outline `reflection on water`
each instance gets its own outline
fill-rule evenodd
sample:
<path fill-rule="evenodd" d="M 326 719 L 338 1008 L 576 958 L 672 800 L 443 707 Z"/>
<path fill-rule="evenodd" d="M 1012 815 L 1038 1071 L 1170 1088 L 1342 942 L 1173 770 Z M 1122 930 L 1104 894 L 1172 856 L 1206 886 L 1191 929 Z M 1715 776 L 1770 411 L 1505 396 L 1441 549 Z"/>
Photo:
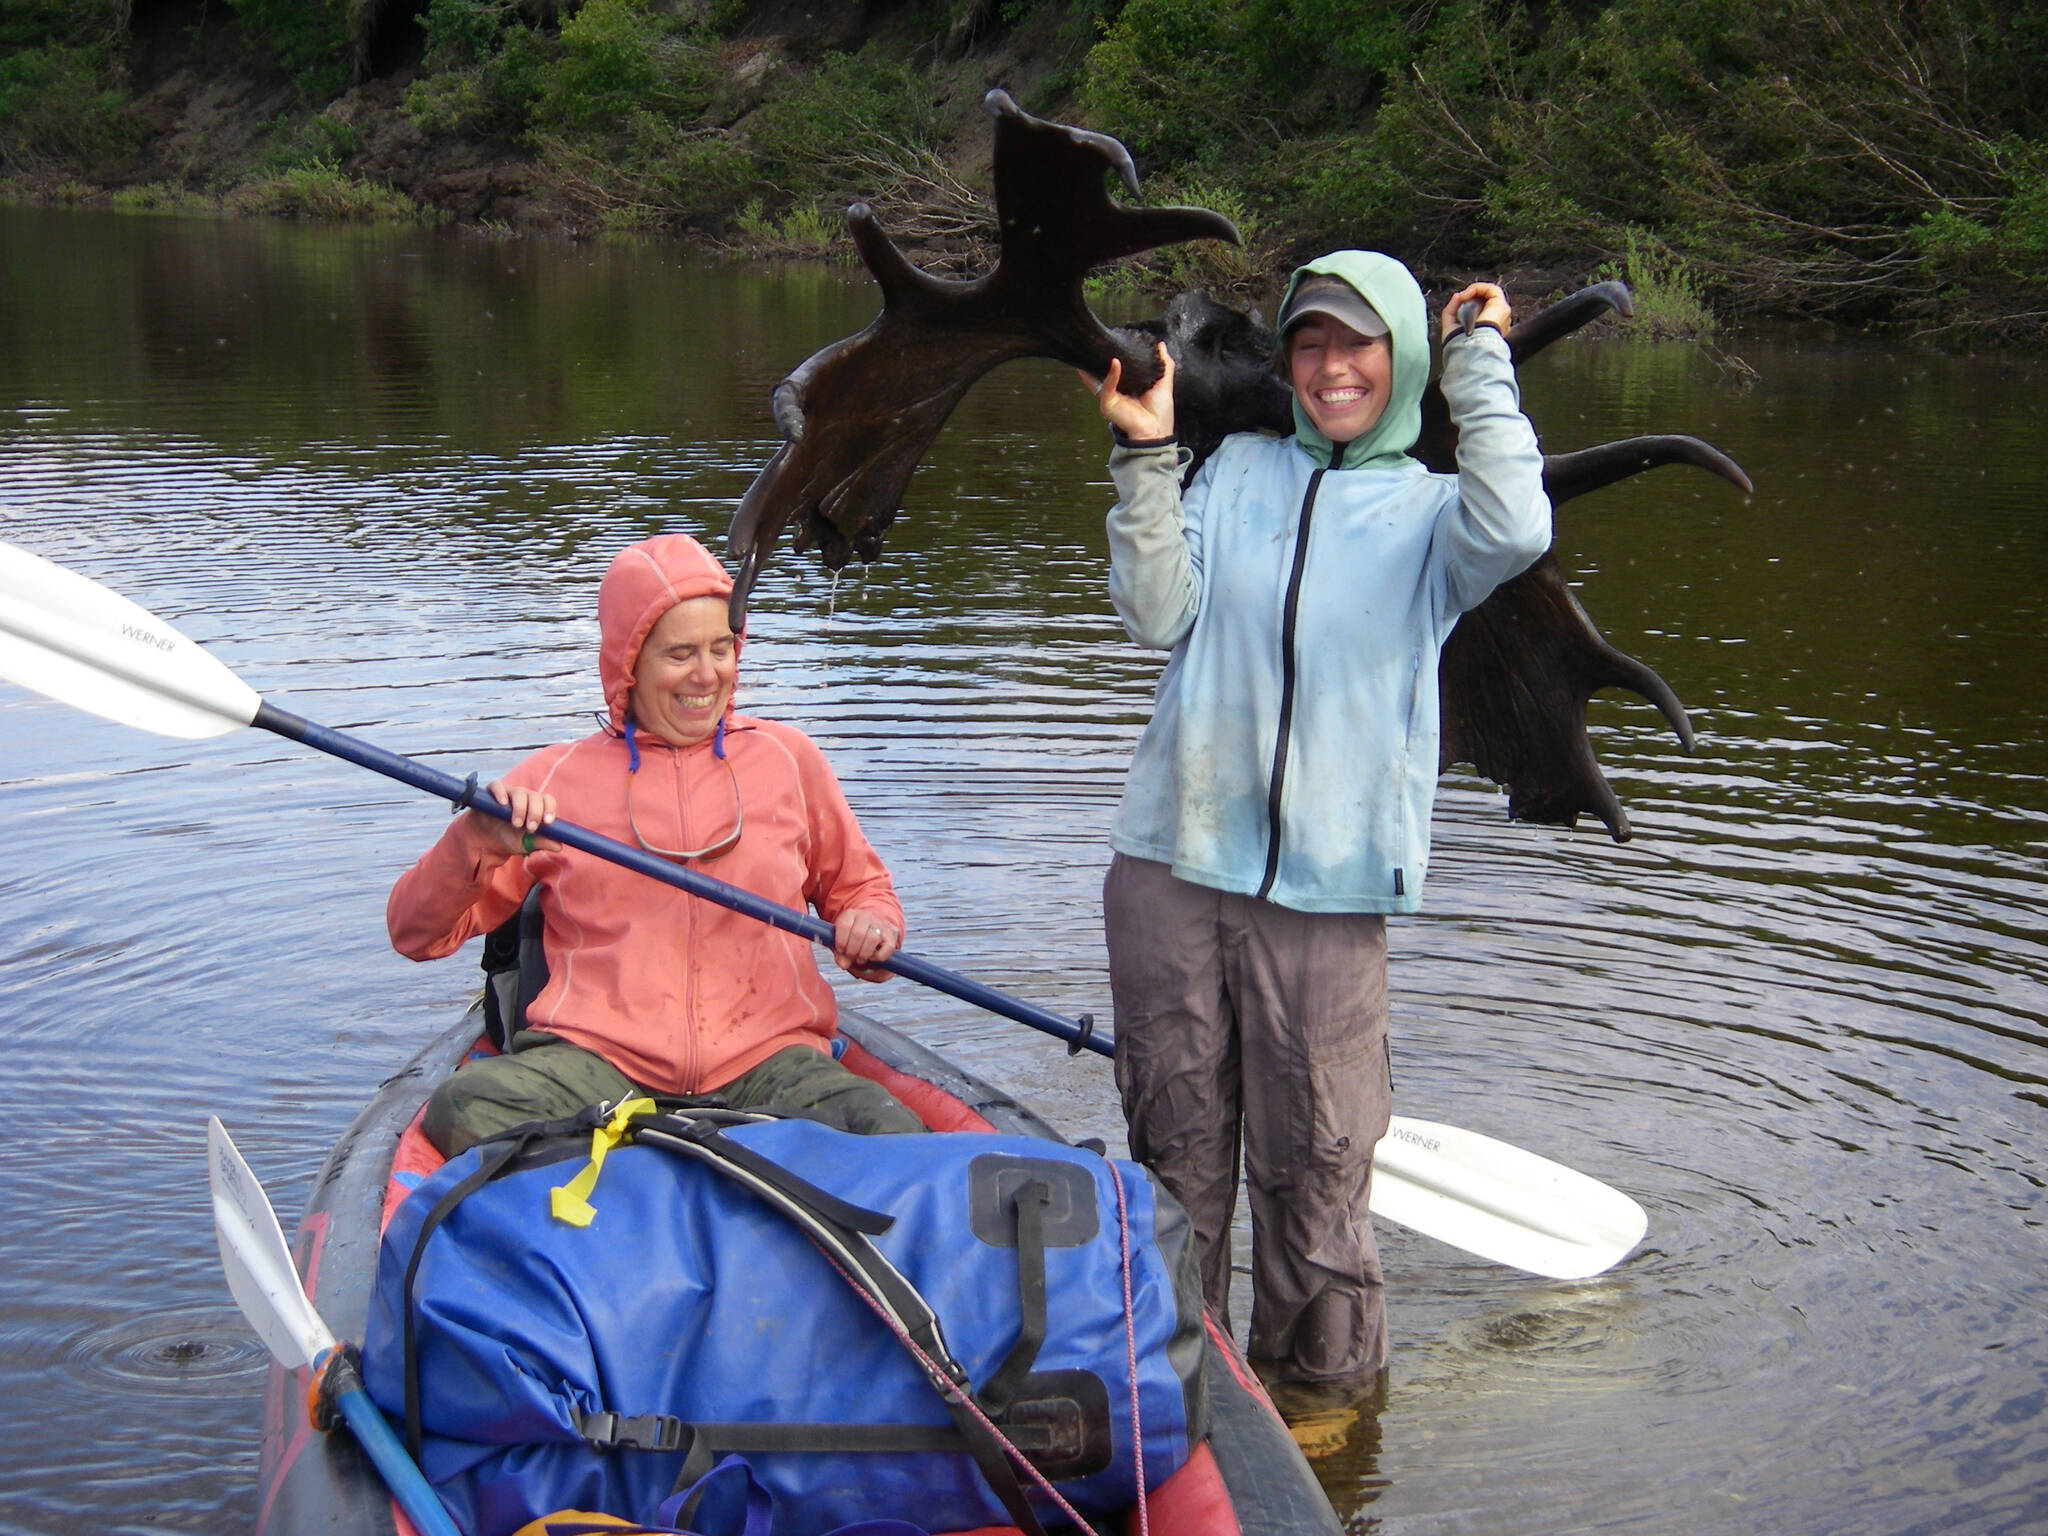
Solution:
<path fill-rule="evenodd" d="M 2048 1364 L 2039 1212 L 2048 1025 L 2040 917 L 2048 876 L 2041 369 L 1791 335 L 1735 340 L 1761 382 L 1740 391 L 1694 350 L 1574 343 L 1525 371 L 1528 405 L 1553 450 L 1649 431 L 1694 430 L 1745 463 L 1755 498 L 1676 468 L 1564 508 L 1558 549 L 1608 638 L 1660 669 L 1694 711 L 1701 746 L 1686 757 L 1646 705 L 1596 703 L 1595 741 L 1638 829 L 1634 843 L 1508 825 L 1492 788 L 1454 776 L 1441 796 L 1429 914 L 1395 927 L 1398 1107 L 1520 1143 L 1632 1192 L 1652 1217 L 1646 1245 L 1606 1277 L 1561 1285 L 1509 1274 L 1397 1229 L 1383 1230 L 1398 1350 L 1382 1406 L 1294 1404 L 1324 1480 L 1359 1531 L 2022 1531 L 2048 1523 Z M 796 359 L 869 318 L 871 292 L 839 273 L 695 267 L 666 252 L 0 211 L 0 534 L 107 582 L 172 620 L 284 706 L 459 772 L 503 767 L 596 709 L 592 593 L 613 549 L 658 528 L 714 535 L 772 442 L 766 391 Z M 200 1123 L 219 1111 L 286 1212 L 369 1090 L 474 991 L 467 961 L 412 967 L 384 947 L 382 896 L 443 816 L 396 786 L 249 731 L 194 745 L 145 738 L 9 689 L 0 693 L 5 1154 L 0 1159 L 0 1524 L 11 1530 L 247 1528 L 254 1516 L 256 1350 L 228 1308 L 210 1232 Z M 1159 663 L 1121 641 L 1104 595 L 1102 445 L 1087 402 L 1058 369 L 1024 364 L 978 385 L 915 480 L 882 565 L 837 581 L 785 554 L 755 600 L 742 702 L 814 733 L 903 888 L 915 948 L 1068 1014 L 1106 1009 L 1097 905 L 1105 828 Z M 899 981 L 858 1000 L 1034 1102 L 1073 1135 L 1118 1133 L 1102 1066 Z"/>

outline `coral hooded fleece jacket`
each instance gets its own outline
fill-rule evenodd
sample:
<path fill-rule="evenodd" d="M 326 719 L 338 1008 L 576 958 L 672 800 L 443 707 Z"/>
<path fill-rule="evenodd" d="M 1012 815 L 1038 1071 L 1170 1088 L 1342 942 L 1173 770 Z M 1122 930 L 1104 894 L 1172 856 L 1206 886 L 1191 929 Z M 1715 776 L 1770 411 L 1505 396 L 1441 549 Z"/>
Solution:
<path fill-rule="evenodd" d="M 636 1083 L 662 1093 L 716 1090 L 791 1044 L 826 1049 L 837 1025 L 835 1001 L 804 940 L 574 850 L 559 847 L 501 859 L 480 836 L 470 816 L 460 816 L 392 889 L 386 919 L 395 949 L 415 960 L 443 957 L 513 915 L 530 888 L 540 886 L 550 981 L 526 1013 L 528 1024 L 603 1057 Z M 734 714 L 728 706 L 722 739 L 731 775 L 711 739 L 680 748 L 636 731 L 637 773 L 626 740 L 610 731 L 541 751 L 517 765 L 505 781 L 556 795 L 562 818 L 631 845 L 686 849 L 713 845 L 731 831 L 738 802 L 745 831 L 730 852 L 690 864 L 715 878 L 789 907 L 812 907 L 829 922 L 849 907 L 871 910 L 902 929 L 902 916 L 888 874 L 862 834 L 822 753 L 796 728 Z M 624 730 L 635 661 L 651 628 L 673 605 L 699 596 L 729 597 L 731 579 L 696 540 L 672 534 L 631 546 L 614 560 L 599 590 L 600 676 L 614 732 Z"/>

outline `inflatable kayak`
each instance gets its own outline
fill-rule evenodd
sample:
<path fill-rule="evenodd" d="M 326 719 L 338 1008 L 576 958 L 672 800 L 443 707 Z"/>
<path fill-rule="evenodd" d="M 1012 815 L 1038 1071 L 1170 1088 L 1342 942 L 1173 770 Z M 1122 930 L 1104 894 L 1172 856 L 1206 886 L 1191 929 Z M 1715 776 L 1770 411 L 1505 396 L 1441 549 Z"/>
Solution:
<path fill-rule="evenodd" d="M 377 1280 L 381 1234 L 402 1200 L 443 1161 L 418 1131 L 418 1116 L 431 1090 L 475 1048 L 484 1028 L 481 1005 L 387 1081 L 338 1143 L 321 1171 L 292 1241 L 292 1253 L 315 1307 L 340 1338 L 363 1338 Z M 1233 1341 L 1206 1316 L 1200 1372 L 1208 1404 L 1206 1436 L 1172 1475 L 1145 1492 L 1144 1525 L 1178 1536 L 1331 1536 L 1342 1528 L 1306 1461 Z M 396 1511 L 380 1479 L 349 1436 L 316 1431 L 307 1411 L 310 1374 L 272 1365 L 266 1381 L 257 1524 L 258 1536 L 410 1536 L 411 1525 Z M 982 1132 L 1061 1143 L 1058 1133 L 1025 1107 L 876 1020 L 846 1010 L 840 1024 L 848 1067 L 885 1085 L 933 1130 Z M 1105 1529 L 1139 1530 L 1141 1513 L 1133 1507 Z"/>

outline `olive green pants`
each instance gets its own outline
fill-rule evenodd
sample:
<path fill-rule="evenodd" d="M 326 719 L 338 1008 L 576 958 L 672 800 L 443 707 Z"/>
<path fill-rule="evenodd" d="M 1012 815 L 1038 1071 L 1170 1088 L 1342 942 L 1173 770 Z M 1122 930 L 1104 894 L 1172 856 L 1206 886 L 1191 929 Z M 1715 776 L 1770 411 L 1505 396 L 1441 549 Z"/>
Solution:
<path fill-rule="evenodd" d="M 421 1129 L 430 1142 L 448 1158 L 522 1122 L 565 1118 L 591 1104 L 647 1092 L 597 1054 L 531 1029 L 515 1035 L 511 1052 L 469 1060 L 441 1084 L 429 1100 Z M 731 1108 L 745 1110 L 776 1108 L 859 1135 L 924 1131 L 919 1119 L 879 1085 L 850 1071 L 826 1051 L 792 1045 L 714 1092 Z"/>

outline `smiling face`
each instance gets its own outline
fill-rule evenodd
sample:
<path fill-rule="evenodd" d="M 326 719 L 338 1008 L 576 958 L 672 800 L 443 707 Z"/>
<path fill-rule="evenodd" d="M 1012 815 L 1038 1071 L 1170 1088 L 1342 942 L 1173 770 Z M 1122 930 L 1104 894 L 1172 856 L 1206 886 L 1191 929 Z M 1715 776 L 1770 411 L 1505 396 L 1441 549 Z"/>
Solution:
<path fill-rule="evenodd" d="M 1289 381 L 1297 398 L 1319 432 L 1334 443 L 1351 443 L 1372 429 L 1384 411 L 1392 388 L 1392 351 L 1387 336 L 1366 337 L 1331 316 L 1312 314 L 1291 332 L 1288 342 Z"/>
<path fill-rule="evenodd" d="M 691 745 L 711 737 L 732 694 L 737 672 L 737 642 L 727 620 L 727 602 L 721 597 L 699 597 L 676 604 L 652 628 L 636 662 L 629 707 L 636 726 L 676 746 Z"/>

